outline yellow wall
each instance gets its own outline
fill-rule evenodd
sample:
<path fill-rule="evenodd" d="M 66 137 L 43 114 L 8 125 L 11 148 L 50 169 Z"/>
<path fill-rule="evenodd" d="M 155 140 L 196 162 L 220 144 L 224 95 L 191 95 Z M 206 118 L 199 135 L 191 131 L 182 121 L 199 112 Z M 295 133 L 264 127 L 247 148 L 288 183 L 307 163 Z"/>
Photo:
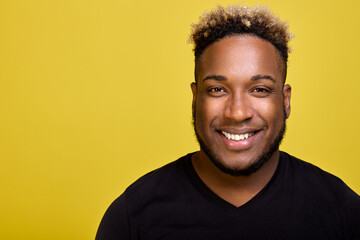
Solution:
<path fill-rule="evenodd" d="M 2 0 L 0 4 L 0 180 L 1 187 L 0 210 L 0 239 L 54 240 L 59 239 L 93 239 L 100 220 L 108 205 L 132 182 L 143 174 L 197 148 L 191 124 L 191 94 L 189 85 L 193 78 L 193 65 L 192 46 L 187 43 L 190 22 L 195 22 L 204 10 L 215 7 L 217 3 L 234 3 L 238 1 L 192 0 L 173 1 L 163 0 L 143 1 L 102 0 Z M 288 82 L 293 86 L 292 113 L 288 123 L 288 131 L 282 149 L 341 177 L 352 188 L 360 194 L 360 148 L 359 144 L 360 126 L 359 100 L 360 86 L 358 60 L 360 53 L 359 3 L 354 0 L 333 1 L 325 0 L 286 1 L 282 0 L 263 0 L 261 4 L 271 6 L 273 11 L 288 22 L 296 37 L 291 44 L 294 52 L 290 55 Z M 259 1 L 245 1 L 250 6 Z"/>

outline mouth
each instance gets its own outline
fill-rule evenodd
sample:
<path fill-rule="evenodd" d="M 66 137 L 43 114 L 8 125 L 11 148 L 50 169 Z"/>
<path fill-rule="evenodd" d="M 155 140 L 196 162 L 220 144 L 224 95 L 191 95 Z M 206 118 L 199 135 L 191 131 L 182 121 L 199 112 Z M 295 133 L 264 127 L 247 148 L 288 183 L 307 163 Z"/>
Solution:
<path fill-rule="evenodd" d="M 220 132 L 228 139 L 234 141 L 242 141 L 247 139 L 254 135 L 257 132 L 253 131 L 255 132 L 250 132 L 242 134 L 234 134 L 223 131 Z"/>

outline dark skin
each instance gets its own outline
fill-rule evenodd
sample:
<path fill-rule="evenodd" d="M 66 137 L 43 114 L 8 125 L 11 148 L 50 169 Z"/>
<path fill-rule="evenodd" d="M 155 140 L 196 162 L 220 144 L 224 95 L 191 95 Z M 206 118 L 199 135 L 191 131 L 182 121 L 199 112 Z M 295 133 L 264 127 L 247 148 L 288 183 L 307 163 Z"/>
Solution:
<path fill-rule="evenodd" d="M 225 38 L 208 46 L 200 57 L 197 66 L 197 83 L 192 83 L 191 87 L 193 94 L 193 107 L 196 114 L 195 124 L 198 136 L 211 151 L 217 161 L 227 168 L 235 170 L 244 170 L 258 160 L 260 156 L 267 152 L 269 148 L 281 131 L 284 121 L 290 113 L 291 86 L 283 84 L 283 77 L 282 64 L 279 53 L 271 43 L 253 36 L 243 35 L 238 35 Z M 253 198 L 269 181 L 275 172 L 279 158 L 279 148 L 274 152 L 263 166 L 255 172 L 247 176 L 232 176 L 222 171 L 213 164 L 204 150 L 200 149 L 192 158 L 193 165 L 197 173 L 204 183 L 217 195 L 234 206 L 239 207 Z"/>

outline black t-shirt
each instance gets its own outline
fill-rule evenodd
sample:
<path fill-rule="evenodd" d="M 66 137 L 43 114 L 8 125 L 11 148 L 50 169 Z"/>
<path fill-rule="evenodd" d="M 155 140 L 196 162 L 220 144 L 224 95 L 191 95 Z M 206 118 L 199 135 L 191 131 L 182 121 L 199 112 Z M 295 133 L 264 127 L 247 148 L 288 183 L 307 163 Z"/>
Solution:
<path fill-rule="evenodd" d="M 338 178 L 312 165 L 282 152 L 277 168 L 268 184 L 254 197 L 244 205 L 236 207 L 225 201 L 213 193 L 199 178 L 192 165 L 189 154 L 173 162 L 142 177 L 134 183 L 117 199 L 113 202 L 105 214 L 99 227 L 96 240 L 127 239 L 158 240 L 165 239 L 178 240 L 195 239 L 219 240 L 236 239 L 328 239 L 360 239 L 360 197 L 348 187 Z"/>

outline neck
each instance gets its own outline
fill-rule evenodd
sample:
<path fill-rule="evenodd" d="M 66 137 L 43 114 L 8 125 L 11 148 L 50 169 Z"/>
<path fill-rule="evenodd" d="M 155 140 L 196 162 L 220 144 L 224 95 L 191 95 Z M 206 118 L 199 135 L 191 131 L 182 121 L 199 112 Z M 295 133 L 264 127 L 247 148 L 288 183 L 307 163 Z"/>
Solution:
<path fill-rule="evenodd" d="M 247 176 L 232 176 L 223 172 L 215 166 L 204 152 L 202 151 L 195 153 L 192 157 L 192 163 L 196 172 L 205 185 L 217 195 L 224 200 L 237 207 L 241 206 L 250 200 L 266 186 L 275 172 L 279 159 L 279 150 L 277 150 L 263 166 L 255 172 Z"/>

